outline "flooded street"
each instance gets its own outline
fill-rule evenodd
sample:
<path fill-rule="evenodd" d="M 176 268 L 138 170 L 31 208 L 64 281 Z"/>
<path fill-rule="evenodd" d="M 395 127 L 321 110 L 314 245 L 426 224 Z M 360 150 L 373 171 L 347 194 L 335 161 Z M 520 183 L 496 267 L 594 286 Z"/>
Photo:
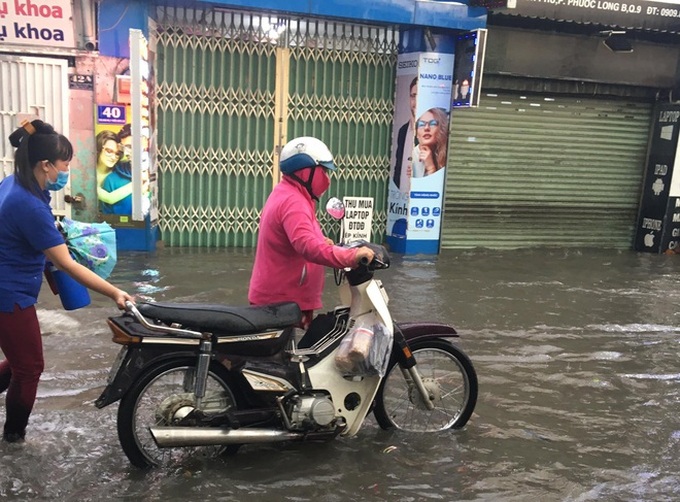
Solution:
<path fill-rule="evenodd" d="M 393 257 L 393 267 L 380 275 L 390 296 L 395 320 L 442 320 L 455 326 L 461 335 L 459 346 L 471 357 L 479 376 L 479 400 L 473 417 L 462 431 L 423 435 L 381 431 L 371 415 L 357 437 L 325 443 L 243 447 L 236 456 L 200 461 L 171 470 L 140 471 L 130 465 L 119 445 L 116 430 L 117 403 L 100 411 L 94 407 L 119 346 L 113 344 L 104 320 L 117 312 L 111 301 L 92 292 L 92 306 L 67 313 L 45 285 L 37 307 L 44 335 L 46 367 L 24 445 L 0 443 L 0 496 L 5 500 L 96 501 L 100 500 L 341 501 L 428 501 L 432 500 L 575 501 L 680 500 L 680 257 L 597 250 L 549 250 L 481 251 L 446 251 L 437 257 Z M 251 251 L 161 249 L 156 254 L 122 253 L 111 280 L 144 300 L 245 304 L 253 256 Z M 323 303 L 330 309 L 336 304 L 336 290 L 329 270 Z M 0 415 L 4 420 L 4 394 Z"/>

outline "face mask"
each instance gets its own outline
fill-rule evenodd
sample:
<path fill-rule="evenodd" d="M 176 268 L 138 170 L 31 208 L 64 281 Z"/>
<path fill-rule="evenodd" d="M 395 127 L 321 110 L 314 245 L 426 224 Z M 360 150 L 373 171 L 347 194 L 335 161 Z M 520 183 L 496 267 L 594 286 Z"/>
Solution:
<path fill-rule="evenodd" d="M 305 188 L 312 198 L 318 201 L 320 196 L 326 191 L 327 191 L 330 185 L 330 178 L 323 167 L 311 167 L 307 168 L 304 168 L 291 174 L 290 176 L 301 184 Z"/>
<path fill-rule="evenodd" d="M 65 187 L 68 181 L 69 175 L 69 171 L 61 171 L 57 170 L 57 177 L 55 181 L 51 181 L 48 176 L 46 183 L 46 189 L 52 191 L 56 191 L 60 190 Z"/>
<path fill-rule="evenodd" d="M 330 186 L 330 179 L 325 168 L 316 168 L 316 171 L 312 179 L 311 188 L 314 195 L 318 198 L 327 191 Z"/>

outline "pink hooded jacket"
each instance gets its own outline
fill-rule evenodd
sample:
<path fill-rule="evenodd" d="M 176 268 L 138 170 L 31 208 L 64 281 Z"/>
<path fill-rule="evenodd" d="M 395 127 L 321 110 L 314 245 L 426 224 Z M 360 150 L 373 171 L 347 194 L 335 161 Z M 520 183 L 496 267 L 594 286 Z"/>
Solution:
<path fill-rule="evenodd" d="M 281 182 L 273 189 L 261 213 L 258 239 L 253 269 L 249 287 L 248 299 L 254 306 L 284 301 L 295 301 L 302 311 L 321 308 L 325 276 L 324 266 L 339 268 L 354 266 L 357 248 L 349 249 L 328 244 L 316 218 L 314 202 L 305 188 L 285 175 Z"/>

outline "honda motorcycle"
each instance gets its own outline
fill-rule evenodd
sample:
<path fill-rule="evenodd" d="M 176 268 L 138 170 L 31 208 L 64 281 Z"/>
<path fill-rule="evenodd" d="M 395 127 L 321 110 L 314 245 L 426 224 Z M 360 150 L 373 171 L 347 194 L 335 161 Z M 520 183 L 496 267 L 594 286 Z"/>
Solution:
<path fill-rule="evenodd" d="M 341 306 L 315 317 L 306 331 L 296 327 L 302 316 L 298 304 L 286 302 L 263 306 L 232 306 L 188 303 L 128 303 L 126 313 L 107 319 L 115 343 L 123 345 L 110 371 L 106 387 L 94 404 L 100 409 L 118 401 L 117 427 L 120 444 L 132 464 L 142 468 L 175 464 L 193 456 L 235 453 L 242 445 L 288 441 L 329 440 L 338 436 L 356 436 L 369 413 L 373 413 L 380 428 L 422 432 L 434 432 L 464 427 L 476 406 L 478 387 L 476 372 L 468 356 L 451 341 L 459 337 L 452 326 L 435 322 L 394 322 L 384 286 L 373 274 L 390 266 L 389 255 L 383 246 L 360 241 L 351 246 L 371 246 L 376 258 L 351 270 L 335 271 L 340 290 Z M 342 203 L 336 198 L 328 203 L 337 212 Z"/>

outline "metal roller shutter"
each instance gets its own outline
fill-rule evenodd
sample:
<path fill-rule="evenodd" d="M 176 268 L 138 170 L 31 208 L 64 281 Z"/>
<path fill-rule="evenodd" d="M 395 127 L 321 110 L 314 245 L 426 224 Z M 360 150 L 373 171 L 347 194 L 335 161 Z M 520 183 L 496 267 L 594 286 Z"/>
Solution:
<path fill-rule="evenodd" d="M 260 212 L 278 176 L 276 151 L 290 139 L 299 136 L 315 136 L 328 143 L 339 169 L 333 176 L 333 194 L 375 197 L 374 237 L 379 242 L 385 231 L 396 59 L 398 32 L 388 27 L 347 24 L 332 21 L 278 16 L 273 18 L 266 13 L 160 6 L 158 10 L 156 68 L 158 113 L 159 223 L 163 239 L 168 246 L 255 247 Z M 338 223 L 319 210 L 320 221 L 327 235 L 333 235 Z M 318 206 L 325 208 L 326 195 Z"/>
<path fill-rule="evenodd" d="M 546 246 L 597 247 L 627 249 L 631 247 L 647 150 L 652 103 L 626 100 L 505 92 L 483 94 L 479 108 L 453 109 L 452 116 L 441 248 L 513 248 Z"/>

